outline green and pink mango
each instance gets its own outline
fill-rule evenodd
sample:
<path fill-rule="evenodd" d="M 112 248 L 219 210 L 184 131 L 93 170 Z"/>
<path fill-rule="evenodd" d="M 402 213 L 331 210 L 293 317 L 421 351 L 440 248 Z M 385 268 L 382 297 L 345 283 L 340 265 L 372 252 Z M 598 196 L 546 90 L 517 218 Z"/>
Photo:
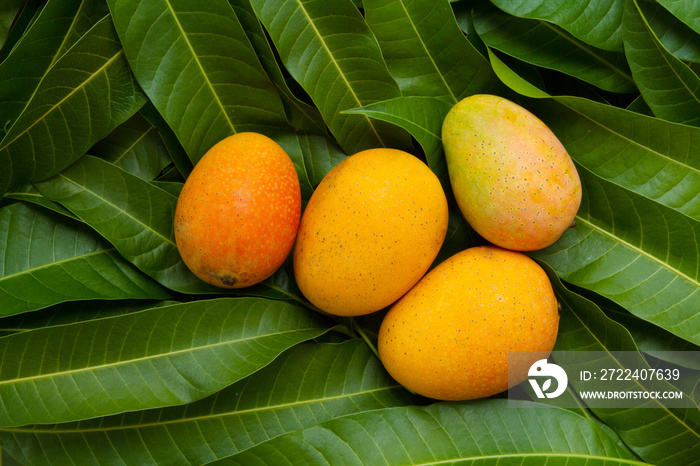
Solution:
<path fill-rule="evenodd" d="M 540 249 L 553 244 L 573 222 L 581 202 L 581 184 L 576 168 L 564 147 L 555 135 L 540 119 L 524 108 L 502 97 L 491 95 L 473 95 L 457 103 L 446 116 L 442 129 L 442 143 L 445 151 L 450 180 L 457 203 L 466 220 L 480 235 L 493 244 L 512 250 L 527 251 Z"/>

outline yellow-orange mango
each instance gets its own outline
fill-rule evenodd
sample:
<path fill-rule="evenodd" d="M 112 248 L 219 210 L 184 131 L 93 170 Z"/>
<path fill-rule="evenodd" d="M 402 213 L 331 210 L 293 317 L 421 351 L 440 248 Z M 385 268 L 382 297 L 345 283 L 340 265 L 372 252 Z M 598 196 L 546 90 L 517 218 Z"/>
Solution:
<path fill-rule="evenodd" d="M 527 378 L 527 371 L 533 363 L 548 356 L 556 341 L 559 319 L 558 305 L 548 276 L 536 262 L 523 253 L 492 246 L 478 246 L 459 252 L 438 265 L 421 279 L 408 293 L 392 306 L 382 322 L 378 338 L 378 349 L 381 361 L 392 377 L 405 387 L 426 397 L 442 400 L 466 400 L 487 397 L 504 391 Z M 509 355 L 510 351 L 519 352 L 511 365 L 509 382 Z"/>
<path fill-rule="evenodd" d="M 224 288 L 241 288 L 259 283 L 274 273 L 282 264 L 291 252 L 301 216 L 301 195 L 299 181 L 293 163 L 285 151 L 269 137 L 253 132 L 242 132 L 229 137 L 216 144 L 202 157 L 188 177 L 178 198 L 174 222 L 176 243 L 183 261 L 194 274 L 207 283 Z"/>
<path fill-rule="evenodd" d="M 482 94 L 468 97 L 459 102 L 448 113 L 442 125 L 442 141 L 446 156 L 450 180 L 459 208 L 470 225 L 489 242 L 505 248 L 522 251 L 537 250 L 553 244 L 573 222 L 581 202 L 581 183 L 575 166 L 561 142 L 543 122 L 526 109 L 502 97 Z"/>
<path fill-rule="evenodd" d="M 428 166 L 413 155 L 394 149 L 369 149 L 355 154 L 343 160 L 325 176 L 312 195 L 302 217 L 294 252 L 294 272 L 297 283 L 304 296 L 317 307 L 331 314 L 347 316 L 367 314 L 389 306 L 405 293 L 425 274 L 443 244 L 448 225 L 448 209 L 446 197 L 438 179 Z"/>

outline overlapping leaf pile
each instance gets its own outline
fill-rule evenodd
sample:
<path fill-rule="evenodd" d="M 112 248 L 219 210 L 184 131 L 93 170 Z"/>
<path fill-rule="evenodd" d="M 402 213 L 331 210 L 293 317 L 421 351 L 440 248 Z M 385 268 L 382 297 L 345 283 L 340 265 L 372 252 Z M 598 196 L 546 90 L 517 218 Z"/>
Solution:
<path fill-rule="evenodd" d="M 511 407 L 501 398 L 464 403 L 435 403 L 412 395 L 390 379 L 360 333 L 370 341 L 378 319 L 335 321 L 314 311 L 299 293 L 288 265 L 261 285 L 234 293 L 204 285 L 183 266 L 174 242 L 172 223 L 178 192 L 194 164 L 218 140 L 240 131 L 260 131 L 280 142 L 296 164 L 305 201 L 330 167 L 359 150 L 382 146 L 403 149 L 424 159 L 450 191 L 439 135 L 443 116 L 456 101 L 474 93 L 495 93 L 515 100 L 541 117 L 561 139 L 579 168 L 585 196 L 576 223 L 555 245 L 534 254 L 551 276 L 563 309 L 557 350 L 700 350 L 700 10 L 697 2 L 630 0 L 571 2 L 564 0 L 206 0 L 8 0 L 0 4 L 0 446 L 3 464 L 201 464 L 216 461 L 234 464 L 424 464 L 460 461 L 470 464 L 700 464 L 700 411 L 691 404 L 687 409 L 575 409 Z M 448 238 L 438 260 L 479 242 L 453 206 Z M 670 361 L 699 372 L 700 361 Z M 682 386 L 689 395 L 698 387 Z"/>

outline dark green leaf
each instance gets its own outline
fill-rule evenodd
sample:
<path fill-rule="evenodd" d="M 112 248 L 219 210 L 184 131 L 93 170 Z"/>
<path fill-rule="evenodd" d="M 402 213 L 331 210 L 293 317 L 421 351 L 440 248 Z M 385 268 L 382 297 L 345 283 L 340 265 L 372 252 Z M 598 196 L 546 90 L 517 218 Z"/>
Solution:
<path fill-rule="evenodd" d="M 345 111 L 348 113 L 354 113 L 366 115 L 371 118 L 391 123 L 408 131 L 418 142 L 424 151 L 428 165 L 441 181 L 445 189 L 449 189 L 449 181 L 446 163 L 442 146 L 440 132 L 444 118 L 453 105 L 441 99 L 430 97 L 413 96 L 398 98 L 367 105 L 363 107 Z"/>
<path fill-rule="evenodd" d="M 0 317 L 43 308 L 61 302 L 73 300 L 142 298 L 164 299 L 169 297 L 168 293 L 122 258 L 109 244 L 83 224 L 38 207 L 31 207 L 22 203 L 16 203 L 0 209 L 0 270 Z"/>
<path fill-rule="evenodd" d="M 617 433 L 627 446 L 644 460 L 656 465 L 700 464 L 700 411 L 691 400 L 687 398 L 688 408 L 666 408 L 657 400 L 647 401 L 641 408 L 590 408 L 593 412 Z M 601 367 L 623 367 L 615 355 L 616 351 L 638 351 L 635 343 L 625 328 L 607 317 L 595 304 L 566 289 L 550 270 L 549 274 L 562 307 L 559 333 L 555 349 L 559 351 L 589 351 L 606 352 L 609 356 L 606 360 L 598 362 Z M 626 386 L 624 381 L 617 383 L 616 389 L 645 391 L 649 389 L 633 378 Z M 662 390 L 674 390 L 667 382 L 657 382 L 655 388 Z M 637 367 L 649 367 L 640 353 Z M 576 389 L 580 382 L 573 376 L 569 381 Z"/>
<path fill-rule="evenodd" d="M 696 33 L 700 34 L 700 4 L 694 1 L 676 0 L 659 0 L 657 1 L 682 21 L 692 28 Z"/>
<path fill-rule="evenodd" d="M 150 101 L 148 101 L 139 112 L 152 126 L 156 128 L 165 147 L 176 169 L 183 181 L 184 181 L 192 170 L 194 166 L 182 145 L 175 134 Z"/>
<path fill-rule="evenodd" d="M 4 60 L 23 36 L 29 26 L 37 17 L 48 0 L 24 0 L 20 9 L 14 20 L 6 37 L 4 44 L 0 49 L 0 63 Z"/>
<path fill-rule="evenodd" d="M 332 2 L 301 0 L 252 0 L 251 4 L 270 35 L 282 60 L 290 74 L 297 80 L 310 96 L 343 150 L 348 154 L 375 147 L 405 148 L 410 146 L 407 135 L 393 127 L 361 115 L 345 115 L 341 111 L 400 96 L 400 90 L 388 71 L 376 40 L 356 8 L 349 0 L 340 0 Z"/>
<path fill-rule="evenodd" d="M 0 50 L 3 46 L 9 33 L 10 28 L 19 12 L 24 0 L 6 0 L 0 7 Z"/>
<path fill-rule="evenodd" d="M 288 303 L 258 298 L 222 298 L 159 307 L 124 315 L 27 331 L 0 338 L 0 354 L 4 355 L 0 369 L 0 403 L 5 407 L 0 413 L 0 426 L 8 427 L 73 421 L 123 412 L 182 404 L 204 398 L 264 367 L 285 350 L 301 342 L 325 333 L 329 323 L 312 312 Z M 21 358 L 7 357 L 21 353 Z"/>
<path fill-rule="evenodd" d="M 534 409 L 526 401 L 511 408 L 506 400 L 486 400 L 473 403 L 439 403 L 425 407 L 414 406 L 391 408 L 356 414 L 325 422 L 316 426 L 280 436 L 215 464 L 265 465 L 276 464 L 333 465 L 338 464 L 366 465 L 498 464 L 641 465 L 594 423 L 572 412 L 557 408 Z"/>
<path fill-rule="evenodd" d="M 265 73 L 244 31 L 227 0 L 211 0 L 194 4 L 185 0 L 153 0 L 146 2 L 135 0 L 108 0 L 114 22 L 134 75 L 147 95 L 176 135 L 194 165 L 215 144 L 231 134 L 246 131 L 268 132 L 269 128 L 287 126 L 281 99 Z"/>
<path fill-rule="evenodd" d="M 144 103 L 144 97 L 133 79 L 109 17 L 105 17 L 92 28 L 67 52 L 59 58 L 43 78 L 30 102 L 0 143 L 0 163 L 6 168 L 0 171 L 0 192 L 5 193 L 8 189 L 24 182 L 44 179 L 60 171 L 83 154 L 87 149 L 136 112 Z"/>
<path fill-rule="evenodd" d="M 576 37 L 593 46 L 601 49 L 613 51 L 622 51 L 621 22 L 623 7 L 623 0 L 594 0 L 582 2 L 573 2 L 568 0 L 490 0 L 498 7 L 509 14 L 520 17 L 544 20 L 554 23 L 570 32 Z"/>
<path fill-rule="evenodd" d="M 31 26 L 21 37 L 11 52 L 0 66 L 0 116 L 0 137 L 4 136 L 6 127 L 18 117 L 36 90 L 41 79 L 64 52 L 78 40 L 84 33 L 107 13 L 106 8 L 100 8 L 101 2 L 89 0 L 85 1 L 73 0 L 51 0 L 39 9 L 38 16 Z M 30 11 L 34 5 L 26 5 L 25 8 Z"/>
<path fill-rule="evenodd" d="M 624 54 L 620 52 L 612 52 L 596 48 L 576 38 L 561 28 L 546 21 L 533 19 L 524 19 L 506 14 L 492 7 L 477 9 L 474 19 L 474 25 L 480 36 L 488 46 L 524 61 L 535 65 L 552 69 L 568 74 L 607 91 L 625 93 L 637 91 L 633 80 Z"/>
<path fill-rule="evenodd" d="M 298 175 L 301 189 L 302 199 L 307 201 L 311 196 L 313 190 L 328 172 L 347 156 L 333 140 L 317 134 L 296 131 L 285 131 L 270 135 L 282 147 L 292 160 Z"/>
<path fill-rule="evenodd" d="M 617 304 L 590 291 L 579 288 L 575 291 L 593 302 L 609 317 L 625 327 L 632 337 L 639 350 L 649 354 L 663 355 L 663 360 L 685 367 L 700 369 L 700 361 L 693 352 L 700 352 L 700 347 L 644 320 L 633 315 Z"/>
<path fill-rule="evenodd" d="M 324 121 L 318 109 L 297 97 L 291 89 L 279 64 L 269 40 L 252 7 L 249 0 L 229 0 L 237 16 L 257 53 L 263 67 L 278 90 L 286 111 L 288 120 L 294 128 L 318 134 L 326 135 L 327 131 Z"/>
<path fill-rule="evenodd" d="M 635 79 L 643 97 L 656 116 L 671 121 L 691 125 L 700 126 L 700 79 L 687 65 L 677 58 L 663 46 L 639 9 L 635 0 L 626 0 L 623 21 L 624 40 L 625 52 Z"/>
<path fill-rule="evenodd" d="M 171 161 L 166 148 L 156 128 L 145 119 L 142 114 L 138 113 L 116 128 L 106 137 L 93 146 L 88 152 L 148 181 L 155 179 Z"/>
<path fill-rule="evenodd" d="M 498 83 L 487 61 L 470 43 L 463 35 L 447 0 L 364 0 L 363 5 L 367 22 L 377 38 L 390 72 L 398 84 L 404 96 L 423 96 L 445 100 L 453 105 L 466 96 L 477 93 L 494 92 L 498 89 Z"/>
<path fill-rule="evenodd" d="M 311 426 L 329 419 L 356 412 L 409 404 L 411 399 L 406 391 L 387 376 L 380 363 L 362 342 L 355 340 L 340 344 L 303 343 L 284 353 L 269 365 L 251 376 L 209 397 L 188 405 L 144 412 L 138 415 L 128 414 L 68 424 L 0 429 L 0 441 L 10 453 L 30 464 L 61 464 L 72 461 L 77 464 L 202 464 L 240 451 L 284 433 Z M 106 439 L 108 447 L 99 447 Z"/>
<path fill-rule="evenodd" d="M 74 214 L 61 205 L 47 199 L 30 183 L 26 183 L 19 186 L 5 194 L 5 199 L 14 199 L 32 203 L 74 219 L 80 221 L 80 219 Z"/>
<path fill-rule="evenodd" d="M 176 304 L 176 301 L 168 300 L 159 301 L 147 300 L 122 299 L 113 301 L 107 300 L 73 301 L 57 304 L 42 310 L 10 316 L 0 319 L 0 329 L 8 331 L 21 332 L 46 327 L 76 323 L 116 316 L 136 312 L 161 306 Z"/>
<path fill-rule="evenodd" d="M 644 1 L 637 4 L 661 43 L 672 53 L 679 59 L 697 63 L 700 62 L 700 35 L 691 29 L 658 3 Z"/>
<path fill-rule="evenodd" d="M 700 248 L 695 239 L 700 233 L 700 224 L 679 213 L 596 176 L 579 165 L 583 191 L 583 200 L 576 219 L 577 227 L 568 229 L 554 245 L 531 254 L 551 266 L 563 280 L 594 291 L 620 304 L 636 315 L 696 344 L 700 343 L 700 289 L 698 263 Z"/>
<path fill-rule="evenodd" d="M 172 290 L 190 293 L 215 293 L 224 291 L 205 283 L 190 272 L 180 257 L 175 241 L 173 223 L 177 197 L 162 189 L 103 160 L 87 155 L 52 178 L 35 184 L 36 188 L 46 197 L 65 206 L 114 245 L 118 252 L 145 273 Z"/>
<path fill-rule="evenodd" d="M 552 129 L 566 147 L 573 159 L 598 175 L 638 194 L 683 214 L 695 222 L 700 221 L 700 199 L 697 195 L 700 184 L 700 158 L 695 156 L 694 148 L 700 144 L 700 129 L 693 127 L 661 120 L 585 99 L 570 97 L 556 97 L 556 103 L 549 100 L 533 102 L 532 107 Z"/>

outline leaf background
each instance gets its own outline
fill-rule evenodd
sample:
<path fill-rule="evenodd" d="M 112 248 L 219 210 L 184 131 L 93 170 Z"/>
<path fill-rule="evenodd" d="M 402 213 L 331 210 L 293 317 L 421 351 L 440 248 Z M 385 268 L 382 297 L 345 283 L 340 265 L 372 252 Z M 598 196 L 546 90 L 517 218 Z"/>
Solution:
<path fill-rule="evenodd" d="M 531 253 L 548 272 L 563 308 L 556 350 L 697 351 L 700 346 L 700 214 L 699 99 L 700 27 L 696 2 L 616 0 L 573 2 L 562 0 L 227 0 L 192 2 L 181 0 L 32 0 L 0 4 L 0 299 L 0 448 L 3 464 L 275 464 L 280 461 L 296 464 L 421 464 L 447 461 L 541 463 L 700 465 L 700 415 L 697 408 L 616 410 L 533 408 L 530 402 L 509 406 L 503 395 L 471 402 L 445 403 L 418 397 L 391 381 L 371 347 L 383 312 L 357 320 L 323 316 L 300 294 L 289 259 L 276 274 L 255 287 L 236 291 L 217 289 L 199 282 L 182 263 L 173 239 L 172 218 L 179 191 L 194 165 L 214 142 L 241 131 L 260 131 L 277 141 L 293 159 L 305 202 L 330 168 L 359 150 L 381 146 L 403 149 L 425 161 L 441 180 L 451 206 L 448 236 L 435 264 L 461 250 L 484 242 L 461 217 L 452 197 L 440 136 L 443 117 L 458 100 L 475 93 L 493 93 L 512 99 L 536 114 L 556 133 L 576 163 L 585 189 L 577 224 L 548 249 Z M 696 370 L 698 360 L 663 361 Z M 679 388 L 698 395 L 692 380 Z"/>

